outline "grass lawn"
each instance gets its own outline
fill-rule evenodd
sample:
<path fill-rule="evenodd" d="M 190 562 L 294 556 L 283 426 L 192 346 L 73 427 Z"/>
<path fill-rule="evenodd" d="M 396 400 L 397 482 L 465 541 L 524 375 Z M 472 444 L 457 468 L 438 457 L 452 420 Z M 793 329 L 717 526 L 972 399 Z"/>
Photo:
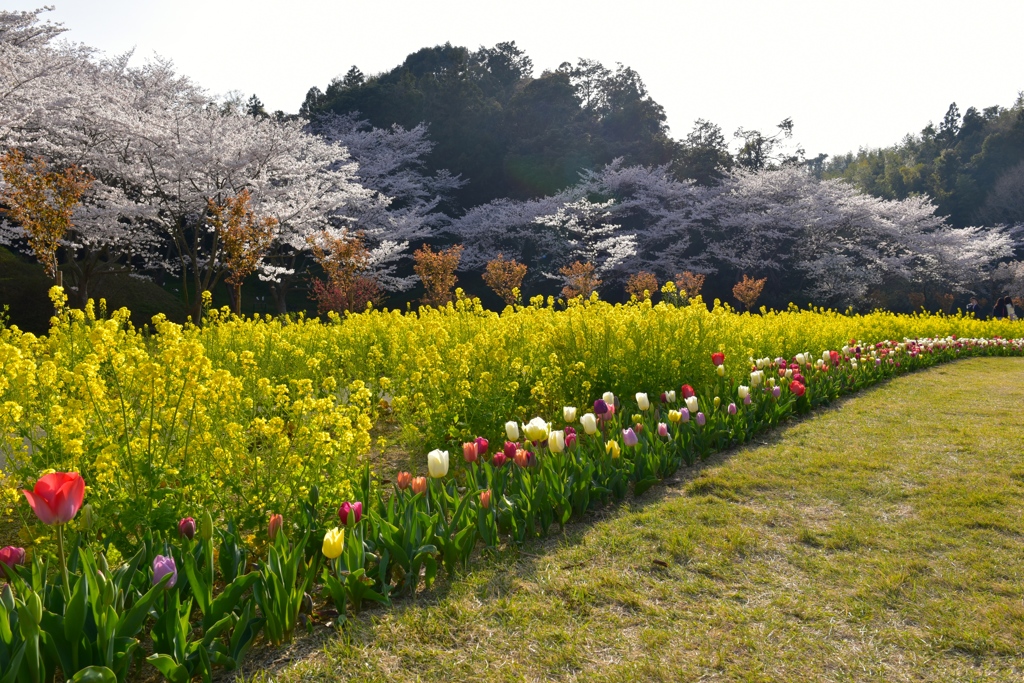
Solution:
<path fill-rule="evenodd" d="M 387 610 L 364 613 L 340 636 L 321 631 L 270 668 L 246 674 L 250 680 L 313 681 L 649 681 L 1020 681 L 1024 668 L 1024 359 L 971 359 L 891 381 L 769 435 L 766 442 L 725 454 L 630 503 L 608 509 L 552 538 L 491 559 L 478 559 L 465 577 Z"/>

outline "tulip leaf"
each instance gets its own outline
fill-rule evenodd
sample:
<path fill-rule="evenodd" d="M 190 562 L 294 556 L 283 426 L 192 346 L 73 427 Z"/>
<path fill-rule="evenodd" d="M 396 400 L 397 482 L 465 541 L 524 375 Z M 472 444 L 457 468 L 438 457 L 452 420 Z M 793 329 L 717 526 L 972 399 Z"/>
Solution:
<path fill-rule="evenodd" d="M 65 610 L 63 628 L 65 636 L 68 642 L 73 644 L 79 641 L 85 621 L 88 596 L 88 580 L 87 575 L 82 575 L 76 584 L 70 600 Z"/>
<path fill-rule="evenodd" d="M 113 671 L 107 667 L 103 666 L 88 666 L 78 671 L 71 679 L 71 683 L 117 683 L 117 678 Z"/>
<path fill-rule="evenodd" d="M 165 654 L 154 654 L 146 659 L 156 668 L 157 668 L 170 683 L 188 683 L 191 678 L 184 666 L 180 665 L 169 656 Z"/>
<path fill-rule="evenodd" d="M 233 611 L 241 597 L 249 588 L 259 580 L 259 575 L 256 571 L 238 577 L 230 584 L 213 600 L 204 616 L 203 624 L 204 628 L 218 621 L 226 614 Z"/>

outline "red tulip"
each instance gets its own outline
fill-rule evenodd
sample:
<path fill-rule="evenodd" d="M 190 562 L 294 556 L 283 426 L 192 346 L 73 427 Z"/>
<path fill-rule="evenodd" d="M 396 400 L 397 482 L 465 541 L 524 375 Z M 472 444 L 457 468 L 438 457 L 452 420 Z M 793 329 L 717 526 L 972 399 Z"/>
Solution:
<path fill-rule="evenodd" d="M 792 381 L 789 385 L 789 390 L 795 395 L 799 397 L 804 395 L 806 390 L 805 385 L 801 383 L 796 381 Z"/>
<path fill-rule="evenodd" d="M 691 385 L 685 384 L 681 386 L 680 392 L 683 399 L 688 398 L 695 396 L 695 391 Z"/>
<path fill-rule="evenodd" d="M 510 441 L 506 441 L 503 450 L 503 454 L 506 460 L 514 457 L 515 453 L 518 449 L 518 443 Z"/>
<path fill-rule="evenodd" d="M 56 525 L 65 523 L 73 519 L 82 506 L 85 489 L 84 479 L 76 472 L 69 473 L 57 472 L 46 475 L 37 481 L 33 491 L 23 490 L 25 496 L 37 517 L 45 524 Z"/>
<path fill-rule="evenodd" d="M 840 357 L 837 351 L 829 351 L 830 358 L 834 366 L 838 366 L 840 362 Z"/>
<path fill-rule="evenodd" d="M 711 358 L 712 362 L 715 366 L 719 366 L 724 364 L 725 357 L 724 353 L 721 352 L 711 353 Z"/>
<path fill-rule="evenodd" d="M 482 437 L 477 437 L 475 441 L 477 446 L 477 452 L 478 456 L 482 456 L 486 454 L 488 450 L 489 446 L 489 441 Z"/>
<path fill-rule="evenodd" d="M 492 466 L 496 468 L 501 468 L 508 459 L 503 451 L 498 451 L 492 458 Z"/>
<path fill-rule="evenodd" d="M 416 494 L 420 494 L 425 492 L 427 488 L 427 481 L 425 477 L 420 476 L 412 479 L 411 484 L 412 491 Z"/>
<path fill-rule="evenodd" d="M 26 552 L 23 548 L 10 546 L 0 549 L 0 562 L 10 568 L 15 566 L 24 564 Z"/>
<path fill-rule="evenodd" d="M 348 502 L 344 502 L 339 509 L 338 513 L 341 523 L 347 526 L 351 514 L 353 517 L 353 523 L 358 524 L 361 519 L 362 513 L 362 503 L 357 501 L 353 503 Z"/>
<path fill-rule="evenodd" d="M 412 479 L 411 473 L 406 471 L 402 471 L 397 474 L 396 479 L 396 483 L 397 487 L 401 490 L 405 490 L 410 486 Z"/>
<path fill-rule="evenodd" d="M 196 534 L 197 528 L 197 524 L 195 519 L 191 517 L 186 517 L 179 521 L 178 528 L 179 536 L 192 540 Z"/>
<path fill-rule="evenodd" d="M 268 536 L 271 541 L 275 540 L 278 534 L 283 529 L 283 516 L 280 514 L 272 514 L 270 517 L 268 527 Z"/>

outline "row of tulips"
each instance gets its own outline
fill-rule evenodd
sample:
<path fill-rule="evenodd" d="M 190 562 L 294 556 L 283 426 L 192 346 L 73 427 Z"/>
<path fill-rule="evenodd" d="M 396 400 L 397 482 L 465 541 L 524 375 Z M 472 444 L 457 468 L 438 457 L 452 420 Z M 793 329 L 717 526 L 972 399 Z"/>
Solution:
<path fill-rule="evenodd" d="M 274 646 L 291 640 L 296 629 L 317 619 L 342 624 L 368 601 L 384 605 L 433 582 L 441 566 L 451 575 L 466 565 L 477 546 L 491 551 L 508 542 L 519 544 L 581 516 L 596 505 L 642 493 L 677 470 L 824 403 L 895 374 L 970 355 L 1018 355 L 1024 352 L 1024 340 L 943 339 L 849 345 L 817 355 L 808 352 L 785 358 L 750 359 L 746 383 L 735 382 L 722 352 L 711 355 L 717 381 L 698 389 L 686 383 L 654 397 L 640 392 L 627 402 L 607 392 L 585 410 L 564 406 L 560 421 L 507 422 L 504 443 L 495 448 L 482 436 L 462 445 L 462 466 L 453 467 L 448 451 L 437 449 L 427 454 L 427 477 L 399 472 L 391 488 L 376 483 L 366 467 L 353 500 L 326 512 L 313 485 L 297 519 L 269 516 L 263 556 L 254 563 L 232 527 L 216 528 L 210 514 L 182 519 L 171 533 L 149 532 L 133 558 L 113 568 L 102 550 L 88 543 L 92 523 L 87 505 L 73 540 L 64 533 L 83 505 L 86 486 L 77 473 L 49 473 L 23 495 L 40 522 L 57 527 L 56 567 L 51 570 L 41 553 L 10 547 L 0 550 L 0 570 L 8 581 L 0 593 L 0 683 L 42 683 L 60 675 L 72 681 L 125 681 L 138 666 L 151 665 L 169 681 L 210 680 L 216 669 L 234 670 L 259 636 Z M 148 636 L 152 647 L 143 649 L 140 639 Z"/>

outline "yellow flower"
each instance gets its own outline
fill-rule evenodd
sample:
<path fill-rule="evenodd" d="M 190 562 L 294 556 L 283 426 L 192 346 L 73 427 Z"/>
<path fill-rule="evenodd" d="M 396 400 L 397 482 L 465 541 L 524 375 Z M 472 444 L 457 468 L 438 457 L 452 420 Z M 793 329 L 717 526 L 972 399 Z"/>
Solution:
<path fill-rule="evenodd" d="M 328 558 L 333 560 L 337 558 L 342 554 L 344 546 L 344 529 L 336 527 L 326 533 L 324 539 L 322 549 L 323 554 Z"/>
<path fill-rule="evenodd" d="M 620 457 L 620 447 L 617 441 L 611 440 L 606 443 L 606 452 L 611 454 L 612 458 L 616 458 Z"/>

